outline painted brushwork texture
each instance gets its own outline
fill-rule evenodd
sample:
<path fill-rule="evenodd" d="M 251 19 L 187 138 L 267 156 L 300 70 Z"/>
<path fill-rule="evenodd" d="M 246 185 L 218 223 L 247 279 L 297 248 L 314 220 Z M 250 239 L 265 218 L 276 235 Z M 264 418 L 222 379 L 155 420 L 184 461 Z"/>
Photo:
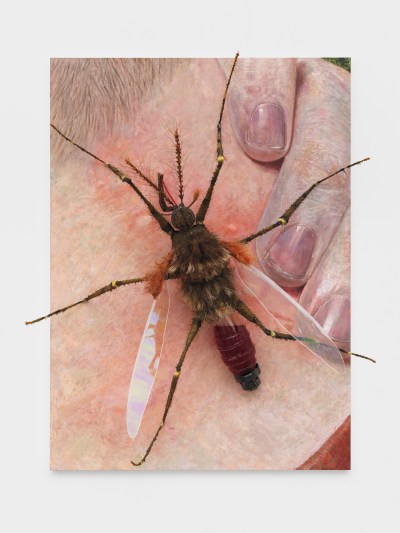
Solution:
<path fill-rule="evenodd" d="M 350 415 L 350 367 L 338 375 L 297 343 L 272 340 L 253 328 L 251 332 L 261 370 L 261 387 L 252 393 L 241 390 L 223 363 L 215 344 L 211 325 L 204 326 L 191 346 L 167 422 L 142 470 L 206 469 L 261 469 L 282 470 L 319 465 L 312 458 L 340 427 Z M 239 58 L 223 120 L 224 163 L 206 221 L 207 228 L 229 242 L 255 232 L 261 223 L 276 219 L 311 183 L 350 163 L 349 72 L 319 59 L 289 60 L 259 81 L 264 65 L 260 59 L 250 70 Z M 185 200 L 191 198 L 198 187 L 204 195 L 215 166 L 217 122 L 231 60 L 112 60 L 52 59 L 52 123 L 106 162 L 126 170 L 126 155 L 155 180 L 161 170 L 172 195 L 178 194 L 173 133 L 178 126 L 182 145 Z M 51 319 L 51 468 L 57 470 L 133 470 L 130 461 L 140 459 L 160 422 L 172 375 L 190 326 L 191 315 L 175 281 L 171 281 L 171 308 L 163 353 L 152 394 L 137 439 L 128 438 L 125 419 L 130 377 L 153 298 L 140 284 L 123 287 Z M 72 147 L 52 131 L 51 212 L 51 310 L 57 309 L 80 299 L 113 281 L 143 276 L 168 254 L 172 242 L 162 233 L 141 200 L 103 165 Z M 314 240 L 307 260 L 289 280 L 285 270 L 276 268 L 277 261 L 290 266 L 297 245 L 292 235 L 284 237 L 290 247 L 287 258 L 281 248 L 272 257 L 268 252 L 286 228 L 279 228 L 251 249 L 257 266 L 290 291 L 347 350 L 349 346 L 349 262 L 349 173 L 323 185 L 323 191 L 307 200 L 293 218 L 292 227 L 305 227 Z M 286 128 L 278 159 L 272 162 L 274 150 L 261 161 L 259 142 L 244 132 L 255 101 L 262 102 L 268 97 L 287 103 Z M 136 180 L 150 200 L 157 204 L 156 191 Z M 326 311 L 333 296 L 341 321 Z M 349 468 L 349 463 L 340 460 L 327 462 L 329 468 Z M 273 97 L 267 94 L 271 85 L 277 88 Z M 282 77 L 275 85 L 267 76 Z"/>

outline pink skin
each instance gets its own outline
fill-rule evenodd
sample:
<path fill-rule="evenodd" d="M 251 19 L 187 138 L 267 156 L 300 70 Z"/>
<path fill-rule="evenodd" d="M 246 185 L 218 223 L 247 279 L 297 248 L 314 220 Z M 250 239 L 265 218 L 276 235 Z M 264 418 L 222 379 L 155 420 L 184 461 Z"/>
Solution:
<path fill-rule="evenodd" d="M 302 293 L 299 301 L 319 322 L 329 332 L 332 339 L 340 346 L 348 347 L 350 335 L 350 241 L 348 237 L 350 229 L 350 212 L 347 210 L 331 245 L 314 273 L 311 277 Z"/>
<path fill-rule="evenodd" d="M 232 125 L 238 141 L 249 157 L 261 162 L 270 162 L 282 158 L 288 152 L 291 143 L 296 90 L 296 59 L 270 59 L 256 60 L 246 59 L 239 62 L 235 75 L 235 82 L 230 93 L 230 110 L 232 121 Z M 231 60 L 221 60 L 220 63 L 227 76 L 231 67 Z"/>
<path fill-rule="evenodd" d="M 268 60 L 256 60 L 246 59 L 239 65 L 238 74 L 240 82 L 233 89 L 229 103 L 235 135 L 245 152 L 259 162 L 276 160 L 287 154 L 268 201 L 259 225 L 263 227 L 275 221 L 292 201 L 320 177 L 330 174 L 350 161 L 350 77 L 347 72 L 320 60 L 298 60 L 296 70 L 292 59 Z M 318 307 L 310 305 L 309 296 L 302 299 L 302 304 L 325 327 L 328 334 L 339 341 L 340 346 L 349 349 L 350 341 L 349 271 L 349 228 L 337 238 L 336 234 L 349 204 L 350 171 L 320 186 L 307 201 L 307 205 L 293 215 L 288 225 L 262 237 L 257 241 L 257 255 L 263 270 L 284 288 L 295 288 L 308 287 L 311 277 L 321 280 L 317 283 L 313 282 L 307 293 L 320 293 L 320 286 L 331 285 L 330 291 L 325 291 L 325 301 L 319 301 Z M 277 137 L 277 123 L 270 120 L 271 114 L 264 113 L 269 119 L 259 124 L 257 149 L 245 142 L 254 126 L 252 120 L 253 113 L 267 102 L 280 107 L 286 122 L 284 130 L 293 134 L 291 139 L 288 134 L 284 151 L 270 149 Z M 330 266 L 322 270 L 322 260 Z M 335 286 L 327 280 L 337 279 Z M 228 62 L 222 62 L 225 73 Z M 337 249 L 339 253 L 332 252 L 332 248 Z M 336 237 L 336 245 L 331 244 Z"/>
<path fill-rule="evenodd" d="M 293 469 L 304 463 L 340 425 L 349 413 L 349 372 L 337 375 L 295 343 L 269 340 L 259 333 L 254 334 L 262 376 L 262 386 L 254 393 L 243 392 L 221 362 L 208 325 L 200 333 L 189 352 L 167 422 L 143 469 Z M 133 442 L 127 436 L 125 422 L 127 393 L 135 358 L 152 299 L 139 285 L 121 288 L 53 319 L 51 328 L 52 346 L 52 469 L 131 469 L 130 460 L 140 459 L 160 421 L 172 372 L 181 352 L 190 321 L 188 309 L 178 298 L 174 299 L 165 348 L 156 384 L 137 439 Z M 58 164 L 52 186 L 52 310 L 79 299 L 111 281 L 144 275 L 170 248 L 170 239 L 158 229 L 141 200 L 102 165 L 73 149 L 63 165 Z M 173 162 L 174 156 L 165 126 L 179 125 L 183 141 L 184 157 L 188 156 L 184 169 L 186 181 L 185 199 L 190 199 L 195 188 L 200 186 L 203 195 L 215 165 L 216 123 L 225 83 L 223 71 L 215 60 L 197 60 L 177 71 L 172 80 L 142 104 L 133 121 L 120 127 L 112 137 L 100 139 L 86 147 L 102 158 L 119 166 L 124 152 L 145 166 L 165 172 L 168 185 L 176 193 L 175 178 L 166 165 Z M 256 229 L 279 171 L 279 165 L 261 165 L 246 156 L 236 141 L 226 112 L 223 128 L 223 140 L 226 159 L 206 222 L 208 228 L 227 240 L 245 236 Z M 334 244 L 337 251 L 349 238 L 345 230 Z M 335 263 L 323 265 L 323 271 L 328 279 Z M 311 297 L 306 305 L 317 306 L 316 300 Z M 316 298 L 320 302 L 328 295 L 327 291 Z M 147 190 L 155 203 L 156 197 Z M 338 70 L 327 64 L 328 70 Z"/>

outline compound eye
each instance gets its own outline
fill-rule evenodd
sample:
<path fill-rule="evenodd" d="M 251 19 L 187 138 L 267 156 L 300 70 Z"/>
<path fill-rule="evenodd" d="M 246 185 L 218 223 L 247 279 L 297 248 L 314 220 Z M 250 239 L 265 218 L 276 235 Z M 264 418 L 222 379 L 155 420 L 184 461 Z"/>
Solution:
<path fill-rule="evenodd" d="M 194 225 L 195 221 L 195 216 L 193 212 L 190 208 L 184 206 L 180 206 L 174 210 L 171 217 L 171 221 L 174 227 L 180 230 L 190 229 Z"/>

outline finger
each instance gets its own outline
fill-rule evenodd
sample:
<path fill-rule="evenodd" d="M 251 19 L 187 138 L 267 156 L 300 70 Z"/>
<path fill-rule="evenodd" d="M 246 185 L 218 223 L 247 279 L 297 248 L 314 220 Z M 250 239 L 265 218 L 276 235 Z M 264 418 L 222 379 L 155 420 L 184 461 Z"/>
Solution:
<path fill-rule="evenodd" d="M 292 133 L 293 116 L 296 84 L 296 61 L 292 59 L 240 59 L 235 70 L 235 82 L 231 84 L 228 102 L 232 125 L 237 140 L 246 154 L 257 161 L 268 162 L 277 160 L 283 157 L 289 149 Z M 231 61 L 221 59 L 220 64 L 228 76 Z"/>
<path fill-rule="evenodd" d="M 298 467 L 321 445 L 348 414 L 349 390 L 348 375 L 334 375 L 325 365 L 302 359 L 300 343 L 256 347 L 263 376 L 262 387 L 250 397 L 235 381 L 223 363 L 214 344 L 212 332 L 204 327 L 189 352 L 166 425 L 149 460 L 142 468 L 152 469 L 257 468 L 285 469 Z M 137 439 L 133 442 L 127 436 L 125 418 L 129 381 L 152 300 L 136 285 L 120 295 L 107 295 L 95 300 L 90 308 L 83 306 L 54 320 L 52 328 L 52 467 L 56 469 L 131 469 L 130 461 L 146 447 L 160 421 L 170 381 L 169 371 L 175 368 L 190 321 L 190 310 L 179 295 L 174 299 L 166 337 L 165 350 L 152 397 Z M 78 298 L 87 288 L 100 286 L 110 280 L 149 271 L 169 249 L 170 244 L 153 223 L 140 199 L 126 193 L 123 186 L 101 166 L 76 154 L 63 165 L 58 165 L 52 190 L 52 265 L 55 273 L 52 286 L 53 305 L 59 307 L 69 298 Z M 112 138 L 96 141 L 89 147 L 102 158 L 115 162 L 133 146 L 138 159 L 148 163 L 154 160 L 161 171 L 157 158 L 167 140 L 163 131 L 163 116 L 172 116 L 188 126 L 185 150 L 191 154 L 185 174 L 194 177 L 192 187 L 206 184 L 215 161 L 206 154 L 215 154 L 215 124 L 221 102 L 214 96 L 224 91 L 224 81 L 216 61 L 198 61 L 177 73 L 165 87 L 162 95 L 153 95 L 148 105 L 142 105 L 130 126 L 122 124 Z M 225 181 L 217 188 L 209 219 L 210 227 L 224 239 L 231 239 L 254 229 L 261 215 L 263 200 L 267 198 L 266 185 L 274 180 L 276 168 L 257 164 L 244 154 L 227 127 L 224 135 L 227 157 Z M 196 86 L 196 90 L 187 92 L 188 86 Z"/>
<path fill-rule="evenodd" d="M 308 188 L 311 184 L 337 170 L 350 162 L 350 77 L 346 71 L 320 60 L 300 60 L 298 67 L 299 77 L 293 139 L 290 151 L 286 157 L 260 222 L 260 228 L 266 226 L 276 220 L 287 207 Z M 328 246 L 349 204 L 349 171 L 333 178 L 315 189 L 300 208 L 293 215 L 288 226 L 259 238 L 257 242 L 257 253 L 261 264 L 266 272 L 282 286 L 291 287 L 303 286 L 310 277 Z"/>
<path fill-rule="evenodd" d="M 322 260 L 306 285 L 300 297 L 300 303 L 321 325 L 326 332 L 336 343 L 340 347 L 344 349 L 350 349 L 350 211 L 347 210 L 335 236 Z"/>

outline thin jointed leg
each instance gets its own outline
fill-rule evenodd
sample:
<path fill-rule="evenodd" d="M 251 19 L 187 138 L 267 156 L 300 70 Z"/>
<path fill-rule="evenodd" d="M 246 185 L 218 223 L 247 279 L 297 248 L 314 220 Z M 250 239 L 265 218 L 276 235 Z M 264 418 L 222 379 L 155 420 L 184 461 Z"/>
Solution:
<path fill-rule="evenodd" d="M 197 213 L 196 217 L 197 223 L 202 223 L 204 220 L 210 204 L 214 187 L 225 159 L 223 154 L 222 137 L 222 121 L 226 98 L 228 90 L 237 61 L 239 54 L 237 53 L 235 57 L 227 83 L 224 94 L 217 127 L 217 164 L 215 170 L 211 179 L 209 187 Z"/>
<path fill-rule="evenodd" d="M 318 181 L 312 185 L 298 198 L 294 201 L 288 209 L 284 212 L 282 216 L 278 218 L 276 222 L 247 237 L 240 240 L 241 243 L 246 244 L 260 236 L 265 234 L 279 226 L 285 225 L 288 223 L 291 216 L 315 188 L 322 183 L 340 173 L 340 172 L 344 172 L 348 169 L 354 166 L 362 163 L 369 160 L 369 158 L 365 158 L 365 159 L 358 161 L 338 170 L 332 174 Z"/>
<path fill-rule="evenodd" d="M 257 317 L 245 303 L 240 300 L 237 300 L 235 308 L 239 314 L 240 314 L 250 322 L 254 323 L 256 325 L 267 335 L 272 338 L 284 340 L 300 341 L 311 344 L 315 343 L 322 344 L 309 338 L 303 337 L 296 337 L 287 333 L 283 333 L 268 329 Z M 345 354 L 354 356 L 368 360 L 374 363 L 377 363 L 373 358 L 363 355 L 350 352 L 340 348 L 337 349 L 341 352 Z"/>
<path fill-rule="evenodd" d="M 81 300 L 70 305 L 52 312 L 47 315 L 25 323 L 27 325 L 35 323 L 48 318 L 54 315 L 61 313 L 78 305 L 86 302 L 104 294 L 117 288 L 120 286 L 138 283 L 145 281 L 147 279 L 144 277 L 140 278 L 136 278 L 118 281 L 114 281 L 92 293 Z"/>
<path fill-rule="evenodd" d="M 193 317 L 192 323 L 186 342 L 185 346 L 181 355 L 173 376 L 161 423 L 160 423 L 159 427 L 149 445 L 142 459 L 138 462 L 131 461 L 132 465 L 136 466 L 140 466 L 144 463 L 150 452 L 165 422 L 172 403 L 173 398 L 181 372 L 182 367 L 188 350 L 199 330 L 202 322 L 198 317 Z"/>
<path fill-rule="evenodd" d="M 83 152 L 90 156 L 105 166 L 115 174 L 123 183 L 127 183 L 136 193 L 141 198 L 148 208 L 151 214 L 157 221 L 161 229 L 171 236 L 174 232 L 173 227 L 153 205 L 143 194 L 129 177 L 125 176 L 124 173 L 114 166 L 106 162 L 83 147 L 79 145 L 69 138 L 56 127 L 52 123 L 51 126 L 60 136 Z M 143 174 L 135 168 L 131 162 L 130 164 L 131 168 L 137 172 L 139 176 L 143 178 Z M 147 182 L 152 181 L 147 178 L 146 177 Z"/>
<path fill-rule="evenodd" d="M 297 338 L 289 334 L 277 332 L 269 329 L 263 324 L 245 303 L 238 299 L 235 305 L 235 308 L 239 314 L 240 314 L 250 322 L 254 323 L 256 325 L 267 335 L 274 338 L 285 340 L 297 340 Z"/>

